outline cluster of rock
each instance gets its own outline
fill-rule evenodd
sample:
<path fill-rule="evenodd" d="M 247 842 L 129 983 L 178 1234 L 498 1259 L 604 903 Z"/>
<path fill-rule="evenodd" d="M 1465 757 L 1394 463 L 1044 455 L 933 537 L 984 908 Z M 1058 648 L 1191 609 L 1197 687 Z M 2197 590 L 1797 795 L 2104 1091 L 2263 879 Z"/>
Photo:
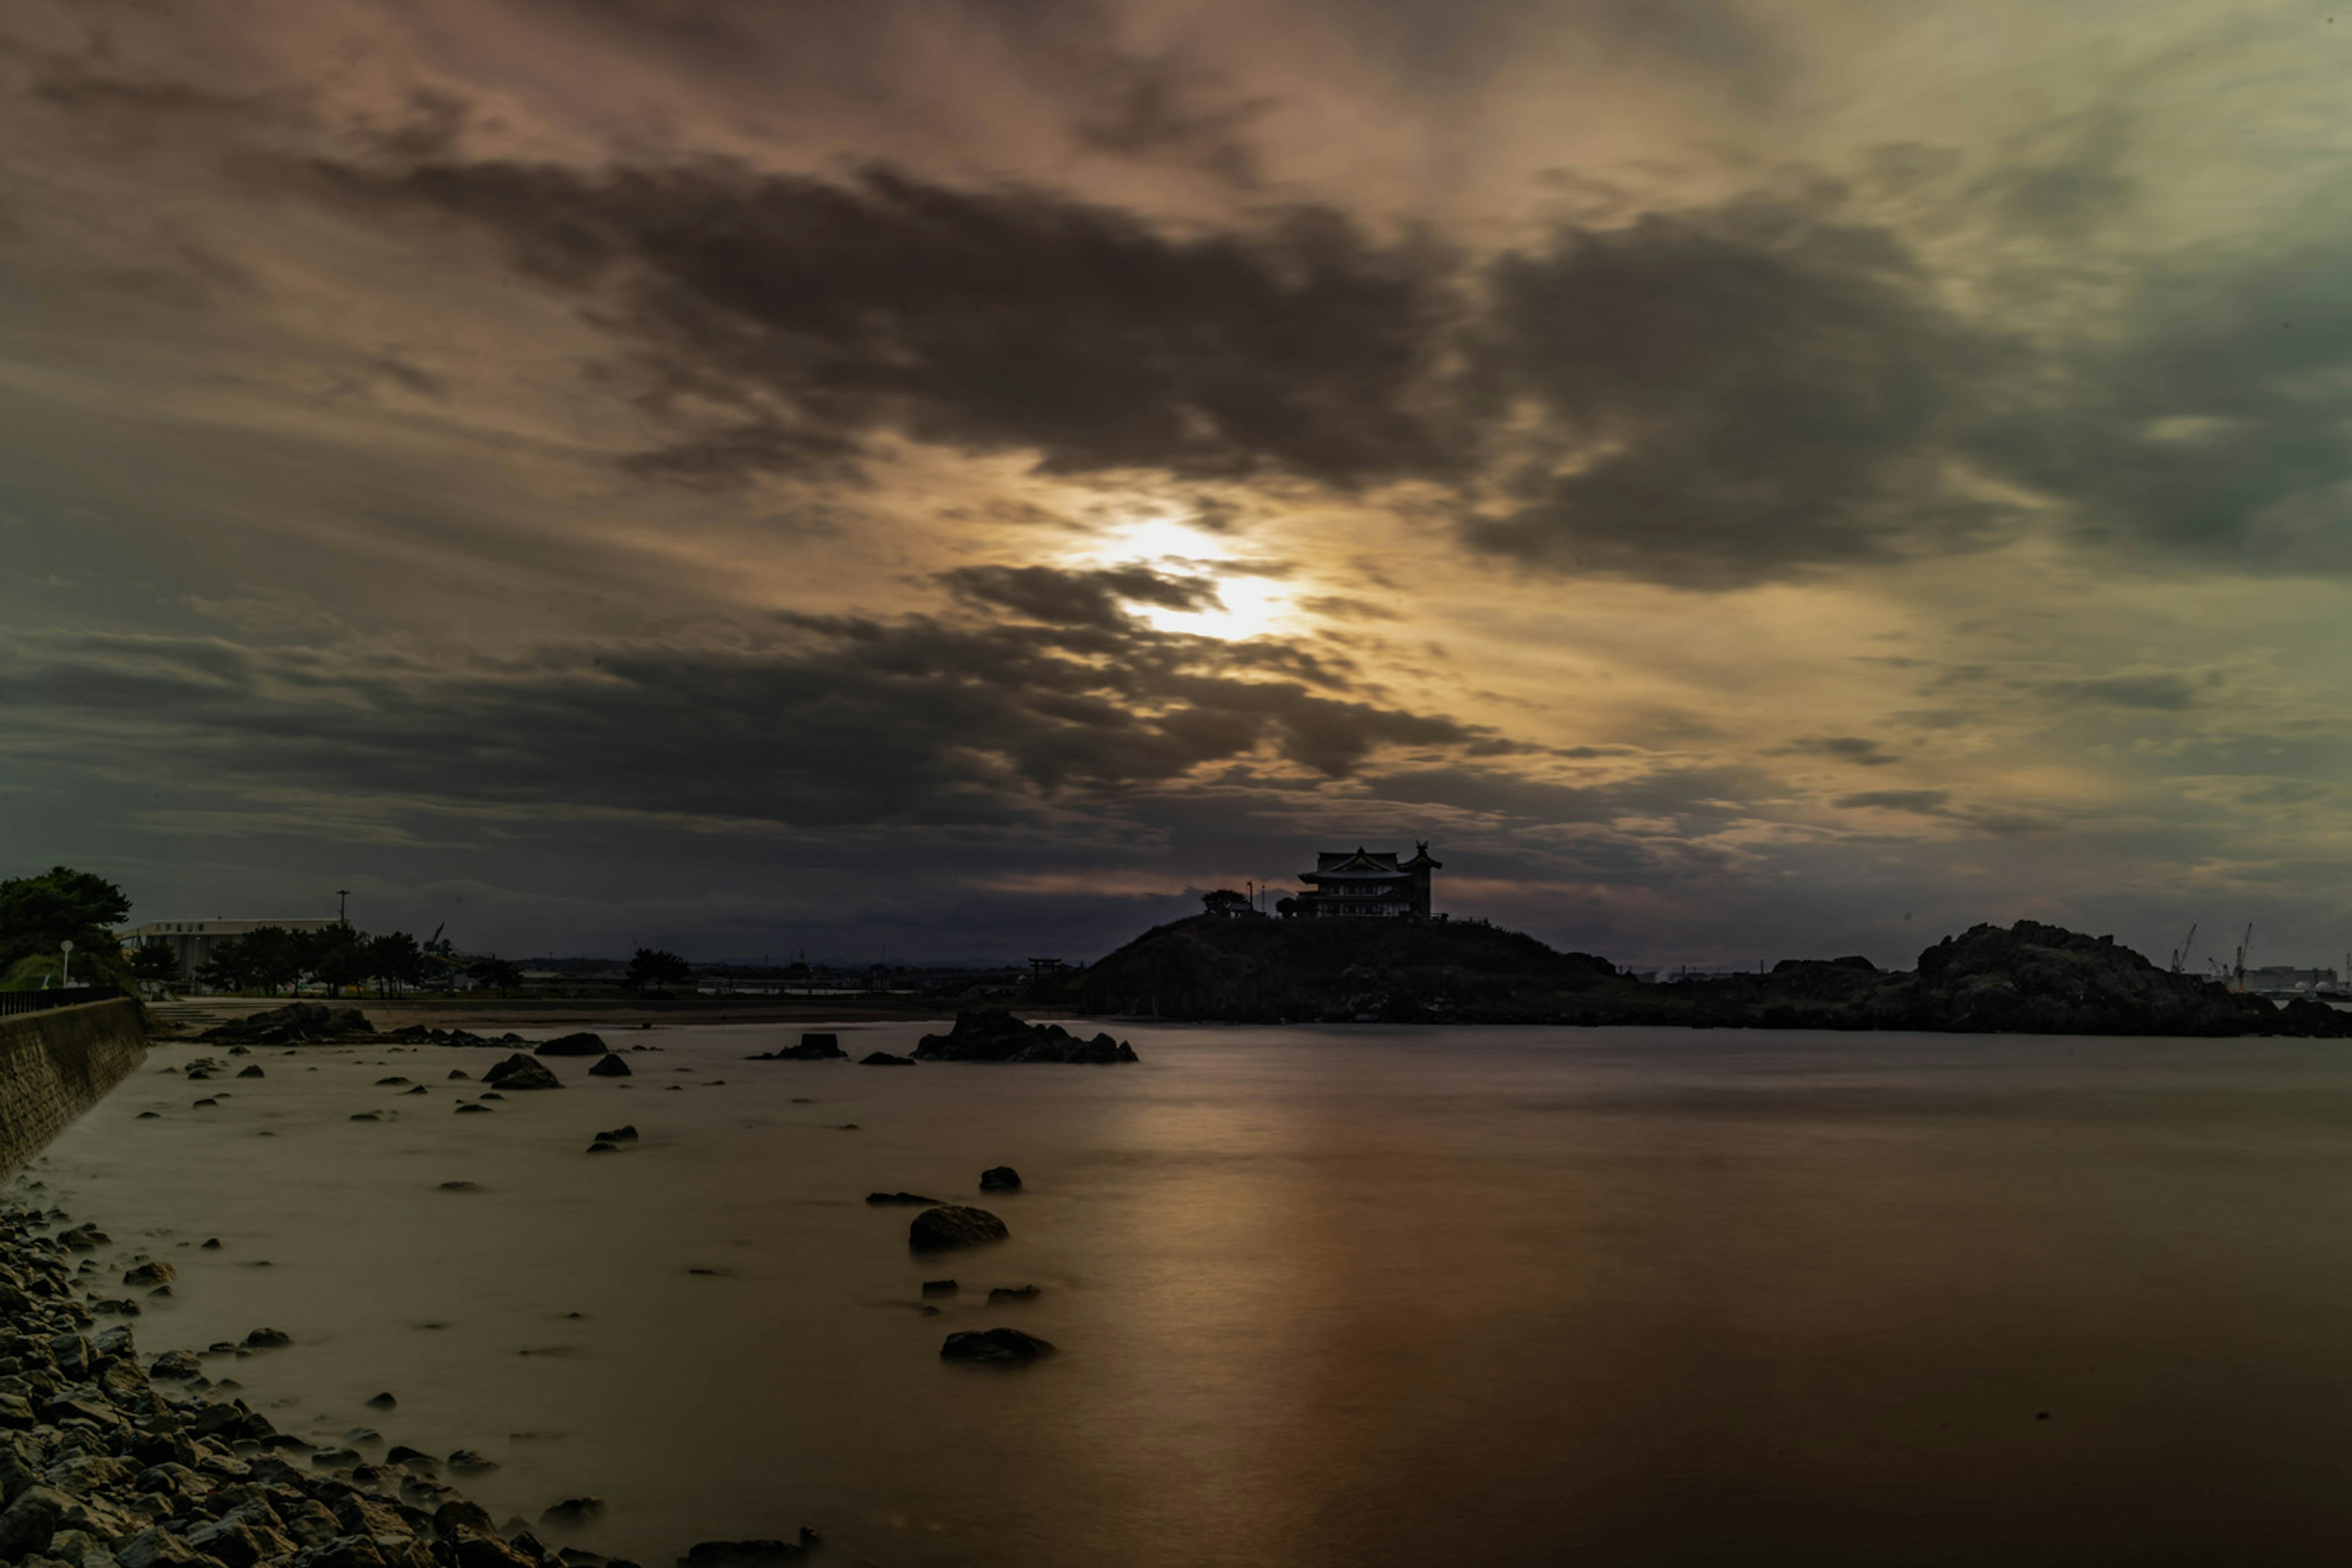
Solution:
<path fill-rule="evenodd" d="M 27 1568 L 565 1568 L 599 1558 L 550 1547 L 517 1519 L 502 1526 L 439 1477 L 441 1463 L 413 1448 L 394 1447 L 376 1465 L 347 1447 L 323 1448 L 277 1429 L 264 1415 L 213 1391 L 198 1355 L 170 1350 L 142 1367 L 128 1323 L 90 1333 L 96 1323 L 68 1255 L 106 1244 L 95 1226 L 46 1235 L 61 1216 L 32 1210 L 0 1212 L 0 1559 Z M 746 1568 L 796 1560 L 817 1543 L 805 1530 L 798 1542 L 706 1542 L 690 1550 L 687 1562 Z M 287 1334 L 266 1328 L 206 1353 L 236 1354 L 287 1346 Z M 148 1259 L 125 1271 L 125 1281 L 169 1290 L 170 1265 Z M 495 1468 L 479 1455 L 462 1450 L 448 1457 L 448 1468 L 461 1475 Z"/>
<path fill-rule="evenodd" d="M 1983 923 L 1924 951 L 1914 972 L 1883 972 L 1864 958 L 1783 961 L 1768 972 L 1644 984 L 1593 954 L 1556 952 L 1530 936 L 1467 922 L 1366 921 L 1239 921 L 1202 916 L 1157 928 L 1083 972 L 1070 999 L 1087 1010 L 1195 1021 L 1608 1025 L 2190 1037 L 2352 1037 L 2352 1015 L 2302 998 L 2281 1006 L 2192 975 L 2170 973 L 2113 941 L 2026 920 L 2006 928 Z"/>
<path fill-rule="evenodd" d="M 917 1060 L 1004 1063 L 1034 1062 L 1102 1065 L 1134 1062 L 1139 1059 L 1131 1046 L 1103 1033 L 1083 1040 L 1057 1025 L 1027 1023 L 1001 1009 L 960 1011 L 948 1035 L 925 1035 L 912 1054 Z"/>
<path fill-rule="evenodd" d="M 753 1060 L 818 1060 L 845 1058 L 848 1054 L 840 1047 L 836 1034 L 826 1032 L 805 1032 L 796 1046 L 754 1055 L 747 1058 Z"/>
<path fill-rule="evenodd" d="M 356 1039 L 377 1043 L 379 1037 L 360 1008 L 332 1008 L 320 1004 L 298 1003 L 262 1011 L 207 1029 L 197 1037 L 203 1041 L 230 1044 L 284 1046 L 348 1042 Z"/>
<path fill-rule="evenodd" d="M 465 1029 L 443 1029 L 418 1023 L 374 1036 L 372 1043 L 415 1045 L 428 1044 L 460 1047 L 494 1048 L 520 1047 L 526 1043 L 519 1034 L 509 1032 L 494 1037 L 480 1036 Z"/>
<path fill-rule="evenodd" d="M 202 1041 L 252 1046 L 289 1046 L 320 1044 L 434 1045 L 464 1047 L 520 1047 L 527 1042 L 511 1032 L 490 1037 L 461 1028 L 445 1029 L 418 1023 L 380 1033 L 358 1007 L 332 1007 L 322 1004 L 298 1002 L 261 1010 L 203 1031 L 197 1037 Z"/>

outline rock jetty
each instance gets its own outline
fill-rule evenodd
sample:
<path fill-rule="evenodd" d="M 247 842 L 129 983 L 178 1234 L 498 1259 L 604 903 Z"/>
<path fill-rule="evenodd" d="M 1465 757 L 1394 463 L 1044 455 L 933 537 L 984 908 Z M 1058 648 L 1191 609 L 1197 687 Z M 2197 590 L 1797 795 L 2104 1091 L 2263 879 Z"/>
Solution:
<path fill-rule="evenodd" d="M 1003 1063 L 1029 1062 L 1097 1064 L 1133 1063 L 1139 1059 L 1130 1045 L 1102 1033 L 1082 1040 L 1058 1025 L 1030 1024 L 1000 1009 L 959 1012 L 949 1035 L 925 1035 L 912 1053 L 916 1060 Z"/>

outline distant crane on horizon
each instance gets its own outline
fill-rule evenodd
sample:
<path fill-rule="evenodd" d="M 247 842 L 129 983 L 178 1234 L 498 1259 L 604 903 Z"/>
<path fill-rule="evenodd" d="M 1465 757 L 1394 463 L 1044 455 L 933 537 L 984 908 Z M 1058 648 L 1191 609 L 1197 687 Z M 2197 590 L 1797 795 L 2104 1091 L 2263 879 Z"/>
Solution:
<path fill-rule="evenodd" d="M 2183 973 L 2189 960 L 2190 954 L 2199 927 L 2196 922 L 2192 922 L 2186 937 L 2171 956 L 2170 972 L 2176 974 Z"/>
<path fill-rule="evenodd" d="M 2232 973 L 2232 989 L 2241 993 L 2244 991 L 2246 962 L 2250 948 L 2252 923 L 2249 922 L 2236 952 Z"/>

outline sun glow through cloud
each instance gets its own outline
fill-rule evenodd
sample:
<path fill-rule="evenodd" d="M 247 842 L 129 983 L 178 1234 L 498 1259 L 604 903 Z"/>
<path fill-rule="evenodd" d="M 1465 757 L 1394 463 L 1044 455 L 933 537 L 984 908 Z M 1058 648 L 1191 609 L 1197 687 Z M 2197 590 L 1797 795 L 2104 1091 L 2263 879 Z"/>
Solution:
<path fill-rule="evenodd" d="M 1202 579 L 1213 584 L 1216 603 L 1193 608 L 1131 602 L 1128 609 L 1137 619 L 1157 630 L 1236 641 L 1293 630 L 1301 619 L 1294 586 L 1269 574 L 1266 563 L 1232 555 L 1202 553 L 1208 539 L 1182 517 L 1154 513 L 1107 529 L 1073 563 L 1097 568 L 1143 567 L 1170 577 Z"/>

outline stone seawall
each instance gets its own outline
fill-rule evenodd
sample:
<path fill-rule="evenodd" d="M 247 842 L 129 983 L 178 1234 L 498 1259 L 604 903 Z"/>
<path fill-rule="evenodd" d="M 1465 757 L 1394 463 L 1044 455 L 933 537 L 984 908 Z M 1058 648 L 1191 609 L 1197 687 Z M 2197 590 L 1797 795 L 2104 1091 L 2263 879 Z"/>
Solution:
<path fill-rule="evenodd" d="M 129 999 L 117 999 L 0 1018 L 0 1178 L 15 1173 L 73 1121 L 135 1069 L 145 1058 L 145 1037 L 137 1004 Z"/>

